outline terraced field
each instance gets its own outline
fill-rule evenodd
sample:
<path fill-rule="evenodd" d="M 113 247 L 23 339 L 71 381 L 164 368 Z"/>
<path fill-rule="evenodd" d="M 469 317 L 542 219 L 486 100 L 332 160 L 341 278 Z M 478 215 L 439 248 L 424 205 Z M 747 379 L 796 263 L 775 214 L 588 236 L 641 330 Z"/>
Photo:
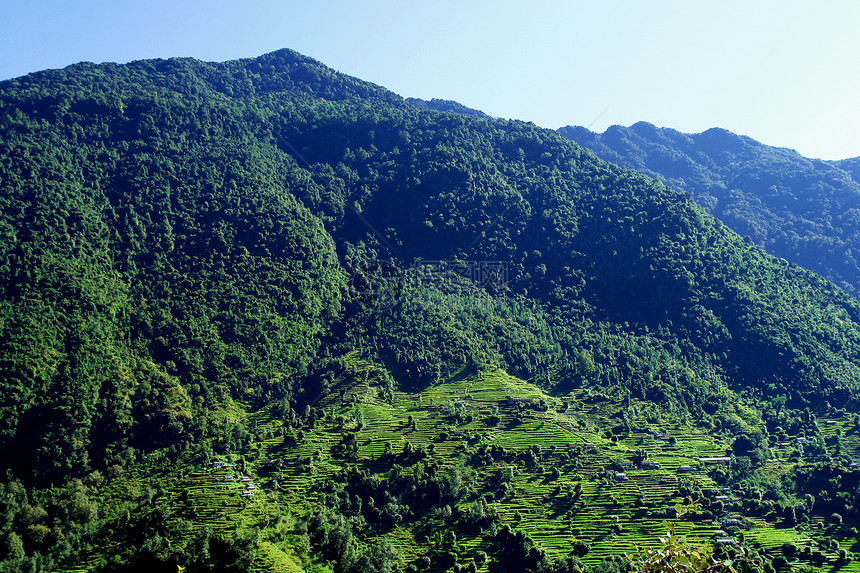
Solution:
<path fill-rule="evenodd" d="M 682 489 L 694 486 L 709 495 L 726 494 L 725 514 L 709 519 L 695 512 L 675 521 L 676 531 L 695 541 L 708 544 L 725 519 L 736 516 L 746 527 L 734 536 L 774 557 L 785 542 L 823 552 L 825 571 L 860 571 L 860 561 L 838 564 L 837 548 L 815 546 L 816 533 L 824 530 L 848 551 L 860 552 L 857 535 L 848 528 L 813 522 L 801 528 L 741 515 L 741 503 L 718 487 L 698 458 L 725 456 L 729 443 L 720 435 L 650 415 L 630 416 L 638 404 L 627 405 L 627 429 L 621 428 L 622 408 L 599 395 L 583 389 L 563 398 L 546 395 L 535 386 L 499 371 L 462 375 L 414 394 L 395 392 L 387 394 L 374 378 L 374 366 L 354 355 L 348 357 L 349 369 L 315 405 L 321 414 L 312 428 L 292 433 L 280 418 L 266 411 L 246 415 L 243 421 L 274 437 L 254 442 L 228 456 L 190 460 L 181 475 L 172 475 L 167 492 L 170 510 L 165 527 L 177 543 L 202 527 L 232 538 L 262 531 L 261 544 L 254 563 L 258 571 L 329 571 L 327 564 L 308 561 L 307 539 L 297 525 L 320 504 L 324 484 L 349 465 L 382 476 L 392 471 L 392 455 L 419 450 L 443 469 L 475 464 L 474 455 L 488 446 L 505 449 L 506 459 L 489 459 L 480 464 L 464 504 L 483 498 L 497 515 L 497 527 L 508 525 L 524 531 L 554 558 L 569 555 L 573 539 L 591 546 L 583 561 L 594 565 L 604 558 L 656 543 L 675 504 L 683 501 Z M 434 533 L 451 527 L 437 511 L 408 519 L 377 537 L 391 543 L 408 563 L 426 554 L 439 539 Z M 494 555 L 493 530 L 455 530 L 461 559 L 473 558 L 478 550 Z M 848 420 L 839 418 L 823 427 L 828 436 L 841 431 L 845 448 L 860 452 L 860 439 Z M 147 496 L 147 484 L 138 476 L 116 480 L 129 503 L 138 503 Z M 774 449 L 776 459 L 767 466 L 775 472 L 792 463 L 786 450 Z M 340 446 L 346 433 L 356 436 L 352 453 L 345 456 Z M 510 481 L 506 490 L 498 487 L 503 474 Z M 644 469 L 641 456 L 659 467 Z M 397 471 L 414 471 L 409 462 Z M 691 472 L 678 472 L 680 466 L 691 466 Z"/>

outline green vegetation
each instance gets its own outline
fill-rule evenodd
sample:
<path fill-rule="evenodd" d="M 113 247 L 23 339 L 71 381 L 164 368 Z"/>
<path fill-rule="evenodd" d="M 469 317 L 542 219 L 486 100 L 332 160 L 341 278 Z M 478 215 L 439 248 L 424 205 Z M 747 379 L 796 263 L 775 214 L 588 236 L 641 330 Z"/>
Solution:
<path fill-rule="evenodd" d="M 860 237 L 857 233 L 860 204 L 860 181 L 857 158 L 834 162 L 805 158 L 793 150 L 766 146 L 750 138 L 716 128 L 697 134 L 686 134 L 640 122 L 629 127 L 613 126 L 600 135 L 581 127 L 566 126 L 558 130 L 563 135 L 595 152 L 600 158 L 654 177 L 674 188 L 689 193 L 703 209 L 711 213 L 740 235 L 746 236 L 770 253 L 818 273 L 857 296 L 860 291 L 860 265 L 855 255 Z"/>
<path fill-rule="evenodd" d="M 83 64 L 0 83 L 0 452 L 0 556 L 3 570 L 130 571 L 523 571 L 619 571 L 641 547 L 658 546 L 670 508 L 690 497 L 702 510 L 676 518 L 675 533 L 725 559 L 763 569 L 789 563 L 853 571 L 860 473 L 847 465 L 857 457 L 860 304 L 830 282 L 766 254 L 728 230 L 685 197 L 646 177 L 605 163 L 555 133 L 526 124 L 464 115 L 447 101 L 418 106 L 287 50 L 220 65 L 181 59 L 136 62 L 125 66 Z M 727 542 L 709 541 L 719 524 L 736 519 L 747 528 Z M 727 465 L 698 461 L 729 456 Z"/>

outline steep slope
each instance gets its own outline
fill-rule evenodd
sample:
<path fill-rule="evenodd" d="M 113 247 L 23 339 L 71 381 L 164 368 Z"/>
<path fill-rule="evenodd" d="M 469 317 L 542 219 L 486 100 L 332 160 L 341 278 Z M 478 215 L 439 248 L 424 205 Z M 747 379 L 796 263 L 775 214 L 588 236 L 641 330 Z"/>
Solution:
<path fill-rule="evenodd" d="M 855 255 L 860 240 L 857 214 L 860 207 L 860 183 L 856 176 L 856 160 L 832 162 L 806 158 L 792 150 L 766 146 L 750 138 L 715 128 L 699 134 L 687 134 L 641 122 L 629 127 L 613 126 L 600 135 L 581 127 L 567 126 L 558 131 L 566 137 L 590 149 L 605 160 L 643 172 L 662 181 L 671 187 L 690 193 L 697 203 L 738 233 L 747 236 L 773 254 L 821 274 L 856 295 L 860 290 L 860 267 Z"/>
<path fill-rule="evenodd" d="M 131 142 L 125 130 L 147 124 L 130 101 L 127 121 L 118 118 L 108 139 L 87 134 L 111 129 L 102 115 L 90 114 L 92 121 L 58 122 L 50 140 L 32 136 L 41 129 L 36 116 L 13 123 L 3 139 L 10 168 L 4 177 L 3 210 L 8 241 L 4 243 L 3 412 L 4 446 L 26 454 L 5 462 L 19 465 L 24 476 L 33 471 L 47 479 L 86 469 L 97 442 L 114 456 L 128 443 L 170 444 L 193 421 L 192 399 L 208 407 L 225 395 L 241 396 L 248 390 L 261 397 L 290 395 L 284 379 L 306 370 L 319 344 L 319 336 L 338 303 L 343 278 L 332 243 L 319 220 L 286 190 L 296 185 L 287 166 L 254 145 L 207 138 L 169 142 L 171 148 L 151 155 L 153 148 L 164 141 L 135 133 Z M 183 122 L 181 112 L 173 110 L 172 119 Z"/>
<path fill-rule="evenodd" d="M 69 564 L 89 546 L 104 547 L 111 530 L 147 545 L 125 543 L 112 562 L 80 565 L 107 569 L 211 567 L 246 561 L 284 510 L 276 487 L 271 504 L 247 514 L 231 501 L 221 514 L 245 516 L 219 533 L 191 526 L 209 502 L 189 487 L 180 510 L 167 492 L 185 483 L 186 465 L 227 455 L 252 458 L 268 451 L 267 439 L 287 451 L 325 415 L 318 405 L 332 402 L 344 357 L 358 351 L 389 403 L 397 390 L 419 391 L 453 378 L 505 370 L 563 398 L 597 394 L 627 416 L 626 428 L 641 410 L 743 437 L 737 453 L 759 461 L 768 447 L 760 425 L 771 400 L 781 400 L 773 425 L 788 423 L 781 407 L 810 414 L 857 407 L 860 347 L 860 304 L 821 277 L 765 254 L 705 213 L 684 195 L 638 173 L 607 164 L 557 134 L 531 125 L 418 108 L 384 89 L 342 75 L 286 49 L 251 60 L 214 64 L 185 59 L 137 62 L 124 66 L 83 64 L 0 83 L 0 399 L 0 449 L 21 453 L 0 460 L 5 477 L 0 531 L 8 540 L 7 569 Z M 307 541 L 313 522 L 302 505 L 266 547 L 271 560 L 296 562 L 276 552 L 292 547 L 305 565 L 334 554 L 323 531 L 343 525 L 343 516 L 319 515 L 320 538 Z M 337 570 L 373 570 L 378 531 L 372 527 Z M 341 451 L 356 447 L 342 423 L 331 424 Z M 303 454 L 311 472 L 322 436 L 316 435 Z M 321 497 L 329 509 L 339 508 L 337 490 Z M 385 464 L 367 470 L 384 475 L 397 469 Z"/>

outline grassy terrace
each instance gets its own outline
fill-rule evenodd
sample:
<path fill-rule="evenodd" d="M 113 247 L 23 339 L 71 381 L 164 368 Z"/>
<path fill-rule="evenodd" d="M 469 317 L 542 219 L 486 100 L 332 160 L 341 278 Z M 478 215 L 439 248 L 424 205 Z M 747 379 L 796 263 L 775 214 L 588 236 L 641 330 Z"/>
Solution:
<path fill-rule="evenodd" d="M 430 387 L 418 394 L 394 392 L 388 401 L 373 377 L 374 366 L 351 355 L 348 371 L 316 405 L 324 415 L 298 439 L 286 438 L 282 420 L 266 411 L 247 414 L 235 404 L 225 412 L 276 437 L 250 443 L 241 452 L 215 458 L 234 467 L 214 469 L 211 462 L 189 461 L 185 470 L 159 481 L 162 489 L 151 493 L 145 473 L 126 475 L 112 482 L 114 503 L 144 503 L 148 496 L 167 496 L 170 511 L 165 524 L 172 540 L 180 543 L 191 532 L 203 527 L 230 537 L 241 537 L 258 528 L 264 533 L 254 564 L 258 571 L 330 571 L 326 565 L 301 560 L 308 548 L 296 524 L 318 504 L 322 484 L 350 464 L 383 476 L 393 466 L 386 447 L 396 456 L 409 444 L 413 449 L 424 448 L 444 468 L 466 464 L 475 451 L 485 445 L 502 446 L 512 457 L 478 467 L 467 503 L 489 494 L 500 525 L 508 524 L 525 531 L 555 558 L 569 554 L 572 539 L 584 540 L 592 547 L 583 560 L 594 565 L 605 557 L 655 544 L 663 533 L 669 507 L 682 500 L 681 483 L 696 484 L 704 490 L 717 488 L 705 469 L 680 475 L 678 466 L 696 466 L 700 457 L 724 456 L 728 445 L 721 437 L 693 427 L 645 416 L 631 421 L 631 431 L 610 433 L 622 417 L 619 406 L 583 390 L 562 398 L 549 396 L 533 385 L 501 372 L 466 375 Z M 843 548 L 860 553 L 860 544 L 849 528 L 813 522 L 803 529 L 746 517 L 745 541 L 776 555 L 785 541 L 822 551 L 827 560 L 823 570 L 860 572 L 860 561 L 837 565 L 837 550 L 818 547 L 813 540 L 824 529 Z M 381 534 L 409 561 L 425 554 L 435 543 L 434 532 L 450 527 L 441 516 L 432 512 L 417 519 L 412 518 Z M 677 523 L 677 531 L 701 543 L 711 539 L 721 518 L 710 521 L 696 514 Z M 493 554 L 490 531 L 456 531 L 462 561 L 480 550 Z M 823 426 L 825 436 L 842 430 L 844 447 L 860 452 L 860 439 L 847 419 Z M 644 452 L 647 459 L 660 463 L 660 469 L 625 468 L 627 480 L 617 480 L 621 462 L 632 460 L 635 452 Z M 356 435 L 357 449 L 349 459 L 338 453 L 338 445 L 347 431 Z M 788 450 L 774 450 L 778 460 L 769 462 L 773 472 L 791 463 Z M 499 491 L 497 477 L 511 472 L 510 490 Z M 727 514 L 739 514 L 739 503 L 728 503 Z M 98 562 L 95 557 L 76 570 L 86 570 Z M 242 495 L 249 490 L 243 476 L 251 478 L 252 495 Z M 524 457 L 540 446 L 531 463 Z"/>
<path fill-rule="evenodd" d="M 385 472 L 390 463 L 383 459 L 387 443 L 398 454 L 407 442 L 414 447 L 432 447 L 432 456 L 447 467 L 459 462 L 476 447 L 489 443 L 521 453 L 539 444 L 542 474 L 518 461 L 481 468 L 475 492 L 490 491 L 488 476 L 513 468 L 512 491 L 493 502 L 501 523 L 524 529 L 554 557 L 566 555 L 574 538 L 588 542 L 592 547 L 584 561 L 595 564 L 607 556 L 653 544 L 663 532 L 668 506 L 680 501 L 678 466 L 697 465 L 700 457 L 724 456 L 729 444 L 694 427 L 652 419 L 633 420 L 634 431 L 613 437 L 605 429 L 621 417 L 617 406 L 581 390 L 565 398 L 549 396 L 531 384 L 499 371 L 460 377 L 427 388 L 419 394 L 395 392 L 389 404 L 382 399 L 382 390 L 371 383 L 356 384 L 344 379 L 318 404 L 326 413 L 324 421 L 299 444 L 285 448 L 276 440 L 260 447 L 260 460 L 277 454 L 284 463 L 275 475 L 292 508 L 308 507 L 314 499 L 314 486 L 346 462 L 331 457 L 330 451 L 346 430 L 357 433 L 358 447 L 355 463 L 375 472 Z M 429 516 L 418 522 L 401 525 L 385 535 L 408 560 L 423 555 L 433 542 L 421 532 L 444 526 L 443 520 Z M 801 548 L 811 540 L 807 532 L 747 518 L 746 540 L 776 554 L 783 542 L 792 541 Z M 642 450 L 662 467 L 655 470 L 631 469 L 625 482 L 613 478 L 618 463 L 632 458 L 629 450 Z M 676 530 L 694 540 L 707 542 L 719 525 L 693 516 L 694 520 L 678 522 Z M 488 533 L 458 532 L 461 553 L 489 549 Z M 860 452 L 860 440 L 848 431 L 846 419 L 825 427 L 825 436 L 842 426 L 847 447 Z M 683 475 L 705 489 L 716 487 L 704 470 Z M 367 380 L 372 365 L 355 359 L 352 366 L 356 379 Z M 857 541 L 842 531 L 840 546 L 858 551 Z M 832 570 L 860 572 L 860 563 L 854 562 Z M 543 405 L 536 409 L 525 403 L 510 403 L 509 398 L 532 400 Z M 582 486 L 578 499 L 570 493 L 576 483 Z M 825 551 L 828 561 L 835 564 L 836 552 Z M 548 474 L 553 467 L 561 468 L 557 478 Z"/>
<path fill-rule="evenodd" d="M 314 498 L 311 485 L 334 469 L 328 452 L 346 429 L 357 431 L 359 447 L 355 461 L 373 471 L 384 471 L 387 465 L 381 461 L 387 443 L 395 453 L 402 451 L 407 440 L 413 446 L 432 446 L 435 456 L 449 466 L 471 446 L 487 443 L 522 452 L 537 444 L 541 446 L 541 462 L 547 467 L 563 466 L 561 456 L 575 450 L 576 469 L 565 468 L 557 479 L 535 476 L 523 467 L 514 466 L 513 492 L 494 503 L 502 524 L 511 524 L 525 530 L 553 556 L 567 555 L 571 539 L 575 536 L 593 545 L 587 560 L 595 562 L 605 556 L 653 542 L 661 532 L 666 506 L 677 499 L 674 468 L 699 456 L 722 452 L 725 446 L 676 428 L 679 440 L 674 447 L 653 448 L 654 455 L 665 464 L 666 470 L 631 472 L 631 480 L 619 484 L 596 475 L 626 457 L 627 448 L 639 447 L 648 440 L 643 432 L 613 446 L 594 422 L 613 414 L 605 404 L 587 404 L 575 396 L 564 401 L 547 396 L 535 387 L 499 371 L 461 378 L 429 388 L 419 394 L 395 393 L 390 404 L 383 402 L 380 389 L 365 385 L 350 386 L 346 380 L 319 404 L 327 413 L 326 422 L 301 444 L 284 451 L 285 468 L 278 471 L 278 482 L 294 507 Z M 423 554 L 429 545 L 414 532 L 425 528 L 398 527 L 386 536 L 409 559 Z M 479 534 L 461 535 L 460 547 L 465 550 L 487 548 L 487 540 Z M 539 411 L 508 404 L 509 397 L 547 402 L 548 409 Z M 475 485 L 478 492 L 486 488 L 486 477 L 507 469 L 507 462 L 481 471 L 485 481 Z M 693 536 L 707 538 L 711 531 L 697 524 L 681 525 Z M 575 483 L 582 483 L 582 494 L 577 502 L 564 492 Z M 357 373 L 371 366 L 357 361 L 353 365 Z M 305 460 L 313 455 L 317 458 L 310 473 Z M 585 443 L 594 443 L 596 448 L 584 448 Z M 646 507 L 638 506 L 639 499 L 645 499 Z M 363 422 L 359 431 L 356 418 Z"/>

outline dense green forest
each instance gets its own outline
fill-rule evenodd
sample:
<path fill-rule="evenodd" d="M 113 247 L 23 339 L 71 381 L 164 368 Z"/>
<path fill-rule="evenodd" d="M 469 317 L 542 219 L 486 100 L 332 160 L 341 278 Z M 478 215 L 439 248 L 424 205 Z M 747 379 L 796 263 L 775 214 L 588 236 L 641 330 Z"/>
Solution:
<path fill-rule="evenodd" d="M 688 452 L 734 453 L 733 464 L 654 497 L 660 504 L 678 494 L 698 508 L 704 484 L 755 489 L 760 511 L 797 524 L 823 513 L 849 518 L 860 500 L 851 461 L 860 386 L 860 303 L 820 276 L 775 257 L 733 232 L 684 195 L 645 175 L 609 164 L 558 134 L 527 123 L 464 115 L 442 100 L 419 105 L 285 49 L 253 59 L 214 64 L 188 59 L 153 60 L 121 65 L 84 63 L 0 83 L 0 472 L 0 529 L 4 570 L 235 570 L 392 571 L 396 570 L 575 571 L 582 565 L 606 572 L 626 567 L 623 553 L 588 557 L 585 528 L 551 551 L 532 538 L 539 524 L 503 505 L 527 479 L 568 480 L 538 500 L 570 496 L 572 516 L 581 496 L 597 500 L 615 455 L 583 464 L 587 451 L 561 452 L 583 436 L 622 452 L 653 429 L 671 426 Z M 222 507 L 194 484 L 225 465 L 264 476 L 266 498 Z M 780 474 L 779 487 L 762 493 L 773 440 L 804 436 L 809 465 Z M 497 392 L 473 413 L 444 392 Z M 832 499 L 822 499 L 816 471 L 837 483 Z M 529 395 L 521 403 L 501 393 L 502 382 Z M 499 428 L 502 446 L 485 441 L 486 428 Z M 414 411 L 404 405 L 425 395 L 434 402 Z M 763 553 L 754 563 L 770 569 L 773 555 Z M 840 418 L 825 432 L 819 425 L 825 416 Z M 379 438 L 400 418 L 385 447 Z M 614 509 L 617 518 L 608 536 L 625 531 Z"/>
<path fill-rule="evenodd" d="M 691 194 L 697 203 L 740 235 L 749 237 L 768 252 L 818 273 L 857 296 L 860 291 L 860 263 L 857 259 L 860 237 L 857 233 L 860 209 L 860 182 L 857 158 L 838 161 L 827 161 L 803 157 L 794 150 L 767 146 L 747 137 L 716 128 L 697 134 L 686 134 L 667 128 L 658 128 L 646 122 L 639 122 L 629 127 L 613 126 L 600 135 L 581 127 L 565 126 L 559 132 L 610 162 L 645 173 L 674 188 Z"/>

